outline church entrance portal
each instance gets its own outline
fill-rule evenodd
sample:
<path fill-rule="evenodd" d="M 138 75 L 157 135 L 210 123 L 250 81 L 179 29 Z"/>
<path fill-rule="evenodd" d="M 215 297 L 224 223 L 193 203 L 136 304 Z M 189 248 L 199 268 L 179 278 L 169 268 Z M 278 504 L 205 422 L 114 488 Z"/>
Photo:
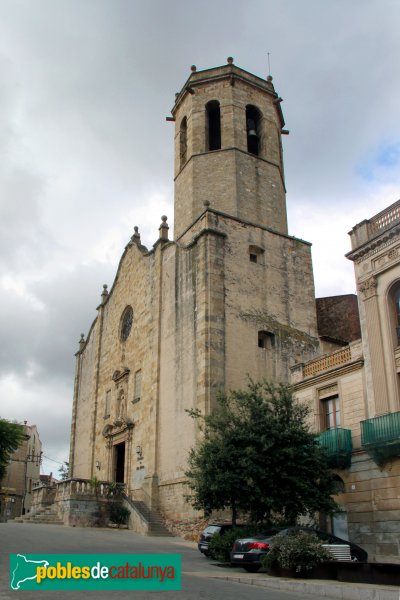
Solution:
<path fill-rule="evenodd" d="M 124 478 L 125 470 L 125 442 L 118 444 L 114 446 L 114 479 L 116 483 L 124 483 L 125 477 Z"/>

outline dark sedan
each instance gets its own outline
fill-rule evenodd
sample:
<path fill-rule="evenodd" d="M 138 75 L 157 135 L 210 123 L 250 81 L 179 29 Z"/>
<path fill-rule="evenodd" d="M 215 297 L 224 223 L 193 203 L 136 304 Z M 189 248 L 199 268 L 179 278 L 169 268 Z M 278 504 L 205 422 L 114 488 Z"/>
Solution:
<path fill-rule="evenodd" d="M 230 531 L 232 528 L 232 524 L 226 523 L 216 523 L 212 524 L 209 524 L 203 531 L 200 536 L 198 543 L 198 550 L 206 556 L 210 555 L 209 554 L 208 549 L 211 538 L 215 535 L 223 535 L 226 531 Z"/>
<path fill-rule="evenodd" d="M 278 533 L 268 534 L 268 533 L 252 537 L 239 539 L 236 540 L 232 548 L 230 555 L 231 564 L 235 566 L 242 566 L 247 572 L 257 572 L 261 567 L 261 557 L 269 551 L 273 538 Z M 314 534 L 320 539 L 322 544 L 334 544 L 349 545 L 351 558 L 354 561 L 367 562 L 368 558 L 367 552 L 357 545 L 325 532 L 307 527 L 296 526 L 283 529 L 279 531 L 279 535 L 287 535 L 292 532 L 301 531 Z"/>

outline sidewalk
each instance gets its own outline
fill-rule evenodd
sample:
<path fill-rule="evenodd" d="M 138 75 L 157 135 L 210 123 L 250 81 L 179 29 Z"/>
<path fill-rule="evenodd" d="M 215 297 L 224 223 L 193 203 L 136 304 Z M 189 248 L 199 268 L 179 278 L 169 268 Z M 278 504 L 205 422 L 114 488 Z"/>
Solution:
<path fill-rule="evenodd" d="M 233 572 L 230 574 L 212 575 L 213 578 L 222 579 L 263 587 L 274 590 L 293 592 L 307 596 L 319 598 L 347 600 L 400 600 L 400 588 L 393 586 L 354 583 L 324 580 L 300 579 L 293 579 L 281 577 L 273 577 L 263 573 L 252 574 Z"/>

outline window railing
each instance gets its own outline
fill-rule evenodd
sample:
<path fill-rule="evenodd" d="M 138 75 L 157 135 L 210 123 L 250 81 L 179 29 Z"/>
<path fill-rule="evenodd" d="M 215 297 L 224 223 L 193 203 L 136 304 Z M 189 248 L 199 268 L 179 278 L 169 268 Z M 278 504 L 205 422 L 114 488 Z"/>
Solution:
<path fill-rule="evenodd" d="M 400 411 L 365 420 L 361 422 L 361 445 L 367 451 L 377 464 L 381 464 L 390 457 L 400 455 Z"/>
<path fill-rule="evenodd" d="M 322 432 L 319 436 L 319 441 L 320 445 L 326 448 L 329 466 L 333 468 L 345 469 L 350 467 L 351 463 L 352 449 L 352 440 L 351 429 L 335 428 Z"/>

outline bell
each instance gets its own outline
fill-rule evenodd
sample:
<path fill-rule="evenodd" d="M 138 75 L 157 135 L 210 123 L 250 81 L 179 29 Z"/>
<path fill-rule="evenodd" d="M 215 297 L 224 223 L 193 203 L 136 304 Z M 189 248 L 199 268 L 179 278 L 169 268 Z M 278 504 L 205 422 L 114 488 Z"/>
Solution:
<path fill-rule="evenodd" d="M 248 133 L 248 137 L 258 138 L 258 135 L 256 129 L 255 123 L 253 119 L 248 119 L 247 124 Z"/>

